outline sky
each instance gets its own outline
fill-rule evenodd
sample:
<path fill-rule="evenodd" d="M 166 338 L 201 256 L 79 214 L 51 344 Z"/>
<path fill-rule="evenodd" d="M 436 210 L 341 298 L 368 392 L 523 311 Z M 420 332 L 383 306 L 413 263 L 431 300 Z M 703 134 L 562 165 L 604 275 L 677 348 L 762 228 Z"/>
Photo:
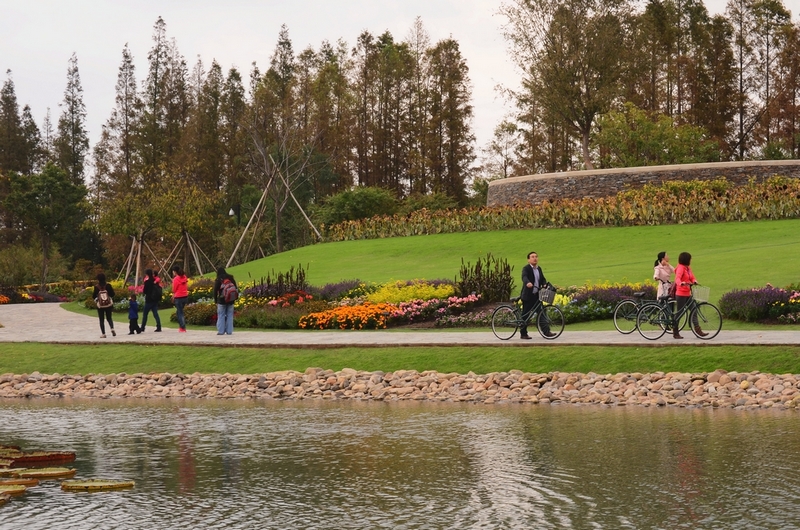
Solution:
<path fill-rule="evenodd" d="M 115 86 L 123 48 L 127 42 L 136 66 L 137 83 L 144 81 L 154 24 L 160 15 L 164 19 L 168 38 L 174 38 L 191 71 L 199 56 L 207 69 L 215 58 L 225 72 L 235 65 L 246 80 L 254 60 L 263 72 L 268 67 L 281 25 L 286 24 L 296 53 L 310 46 L 317 50 L 324 39 L 334 43 L 341 38 L 351 47 L 364 29 L 377 36 L 388 30 L 398 40 L 406 39 L 415 20 L 419 15 L 432 43 L 448 38 L 457 39 L 470 71 L 477 150 L 489 143 L 494 127 L 514 109 L 501 95 L 497 86 L 516 88 L 521 76 L 510 59 L 501 30 L 504 20 L 497 12 L 502 0 L 224 0 L 0 0 L 0 83 L 6 82 L 5 70 L 11 70 L 20 109 L 27 103 L 40 127 L 49 107 L 53 124 L 57 123 L 66 82 L 68 59 L 76 52 L 87 113 L 87 126 L 92 147 L 114 106 Z M 711 14 L 723 12 L 726 0 L 704 0 Z M 795 18 L 800 10 L 800 0 L 783 0 Z"/>

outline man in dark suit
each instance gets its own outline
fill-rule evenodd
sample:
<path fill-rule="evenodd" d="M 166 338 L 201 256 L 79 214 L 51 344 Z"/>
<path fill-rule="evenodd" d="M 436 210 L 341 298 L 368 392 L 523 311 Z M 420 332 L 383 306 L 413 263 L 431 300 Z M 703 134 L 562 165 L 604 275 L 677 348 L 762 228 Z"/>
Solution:
<path fill-rule="evenodd" d="M 523 304 L 523 317 L 527 319 L 530 315 L 530 312 L 535 308 L 539 301 L 539 290 L 545 286 L 547 282 L 542 270 L 538 265 L 538 255 L 535 251 L 528 254 L 528 264 L 523 267 L 522 272 L 522 288 L 521 297 Z M 520 328 L 520 339 L 531 339 L 527 332 L 527 325 Z M 542 332 L 545 336 L 552 336 L 549 327 L 543 327 Z"/>

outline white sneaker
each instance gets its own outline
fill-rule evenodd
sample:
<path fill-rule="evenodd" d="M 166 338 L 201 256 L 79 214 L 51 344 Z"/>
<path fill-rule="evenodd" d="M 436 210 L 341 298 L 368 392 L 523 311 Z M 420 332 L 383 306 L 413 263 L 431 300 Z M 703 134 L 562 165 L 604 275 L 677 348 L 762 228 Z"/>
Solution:
<path fill-rule="evenodd" d="M 102 338 L 106 338 L 106 334 L 103 334 L 99 337 Z"/>

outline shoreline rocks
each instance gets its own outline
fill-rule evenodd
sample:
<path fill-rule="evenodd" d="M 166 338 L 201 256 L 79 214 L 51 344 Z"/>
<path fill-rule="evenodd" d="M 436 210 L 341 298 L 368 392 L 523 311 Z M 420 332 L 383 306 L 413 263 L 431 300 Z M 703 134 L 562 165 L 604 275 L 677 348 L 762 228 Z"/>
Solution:
<path fill-rule="evenodd" d="M 617 406 L 643 406 L 712 407 L 744 409 L 794 409 L 800 407 L 800 375 L 789 374 L 779 375 L 756 372 L 742 373 L 719 370 L 708 373 L 626 373 L 610 374 L 554 372 L 539 374 L 517 371 L 474 374 L 442 373 L 435 371 L 400 370 L 386 373 L 361 371 L 345 368 L 339 371 L 310 368 L 304 372 L 286 371 L 258 374 L 204 374 L 136 373 L 71 375 L 34 373 L 0 375 L 0 398 L 164 398 L 215 399 L 301 399 L 387 401 L 409 400 L 495 404 L 506 403 L 548 404 L 559 403 Z"/>

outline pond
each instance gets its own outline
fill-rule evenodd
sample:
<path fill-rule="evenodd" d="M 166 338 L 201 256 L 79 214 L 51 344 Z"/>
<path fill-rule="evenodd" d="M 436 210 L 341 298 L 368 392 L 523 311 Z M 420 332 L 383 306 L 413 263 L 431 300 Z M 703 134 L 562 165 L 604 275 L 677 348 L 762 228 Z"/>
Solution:
<path fill-rule="evenodd" d="M 134 490 L 96 493 L 61 492 L 57 481 L 46 481 L 0 508 L 0 528 L 50 529 L 117 528 L 557 528 L 561 529 L 630 528 L 784 528 L 800 526 L 800 477 L 800 416 L 796 412 L 634 408 L 406 403 L 130 400 L 0 400 L 0 443 L 43 449 L 77 451 L 78 478 L 123 478 L 137 481 Z"/>

